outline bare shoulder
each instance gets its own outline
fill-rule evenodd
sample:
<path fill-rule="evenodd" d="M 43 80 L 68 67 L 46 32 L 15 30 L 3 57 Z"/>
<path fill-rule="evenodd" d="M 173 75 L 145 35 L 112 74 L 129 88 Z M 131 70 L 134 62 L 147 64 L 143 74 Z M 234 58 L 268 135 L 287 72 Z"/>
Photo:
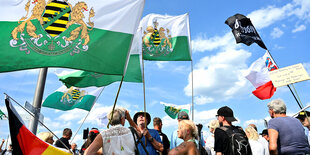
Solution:
<path fill-rule="evenodd" d="M 197 151 L 195 143 L 191 142 L 184 142 L 180 144 L 180 145 L 173 149 L 169 151 L 169 155 L 180 155 L 185 154 L 194 155 L 198 153 L 199 152 L 195 152 Z"/>

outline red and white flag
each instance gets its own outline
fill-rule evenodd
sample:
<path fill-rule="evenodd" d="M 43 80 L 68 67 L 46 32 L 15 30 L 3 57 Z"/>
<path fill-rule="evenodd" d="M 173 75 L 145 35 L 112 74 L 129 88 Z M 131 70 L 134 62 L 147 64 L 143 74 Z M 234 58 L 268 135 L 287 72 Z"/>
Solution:
<path fill-rule="evenodd" d="M 257 59 L 254 63 L 253 62 L 249 68 L 245 77 L 251 82 L 256 89 L 252 93 L 258 98 L 262 100 L 271 98 L 276 90 L 267 72 L 278 69 L 268 52 L 266 52 L 264 56 Z"/>

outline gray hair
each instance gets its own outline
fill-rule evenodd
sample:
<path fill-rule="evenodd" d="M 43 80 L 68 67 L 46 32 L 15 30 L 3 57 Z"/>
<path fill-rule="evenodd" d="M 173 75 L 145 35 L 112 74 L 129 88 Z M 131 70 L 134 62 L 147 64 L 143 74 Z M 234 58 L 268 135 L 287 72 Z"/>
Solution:
<path fill-rule="evenodd" d="M 279 99 L 274 99 L 276 100 L 273 100 L 267 105 L 269 109 L 273 110 L 275 113 L 279 114 L 284 113 L 285 115 L 286 111 L 286 106 L 283 100 Z"/>
<path fill-rule="evenodd" d="M 111 120 L 110 122 L 111 125 L 116 125 L 121 124 L 121 120 L 124 116 L 125 118 L 125 113 L 126 109 L 121 107 L 118 107 L 114 109 L 113 118 L 111 119 L 112 115 L 112 109 L 109 113 L 108 116 L 108 120 Z"/>

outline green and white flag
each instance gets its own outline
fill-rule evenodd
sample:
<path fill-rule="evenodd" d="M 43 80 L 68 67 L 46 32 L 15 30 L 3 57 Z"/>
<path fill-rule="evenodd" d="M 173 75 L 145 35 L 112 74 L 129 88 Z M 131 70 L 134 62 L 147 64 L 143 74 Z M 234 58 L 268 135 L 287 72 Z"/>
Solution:
<path fill-rule="evenodd" d="M 93 87 L 81 88 L 73 87 L 67 88 L 64 85 L 58 89 L 53 93 L 47 97 L 44 101 L 42 105 L 43 107 L 47 107 L 66 111 L 71 110 L 75 108 L 83 109 L 89 111 L 90 111 L 97 98 L 98 98 L 101 92 L 102 90 L 103 92 L 104 87 L 96 88 L 98 87 Z"/>
<path fill-rule="evenodd" d="M 0 111 L 0 119 L 3 120 L 3 117 L 6 118 L 6 116 L 2 111 L 1 109 Z"/>
<path fill-rule="evenodd" d="M 178 105 L 170 104 L 162 102 L 159 103 L 165 106 L 164 109 L 164 110 L 168 116 L 169 116 L 173 119 L 176 119 L 178 117 L 178 113 L 182 111 L 184 111 L 189 114 L 190 105 L 189 104 L 185 105 Z"/>
<path fill-rule="evenodd" d="M 191 61 L 190 39 L 189 24 L 189 19 L 188 14 L 185 14 L 177 16 L 173 16 L 154 14 L 149 14 L 142 19 L 139 25 L 139 28 L 142 28 L 143 34 L 143 60 L 168 61 Z"/>
<path fill-rule="evenodd" d="M 62 67 L 90 71 L 104 74 L 123 75 L 126 62 L 128 57 L 133 35 L 136 31 L 141 17 L 144 5 L 144 0 L 107 0 L 109 1 L 93 0 L 82 1 L 74 0 L 19 0 L 18 2 L 10 0 L 0 0 L 0 38 L 1 36 L 0 44 L 1 50 L 0 55 L 1 59 L 0 64 L 0 72 L 6 72 L 26 69 L 46 67 Z"/>
<path fill-rule="evenodd" d="M 121 75 L 109 75 L 92 72 L 82 71 L 73 71 L 69 73 L 66 72 L 58 74 L 59 80 L 63 82 L 67 87 L 69 87 L 73 86 L 82 88 L 85 87 L 94 86 L 99 87 L 106 86 L 114 82 L 121 81 L 122 77 Z M 125 82 L 131 82 L 142 83 L 142 79 L 141 62 L 142 61 L 141 56 L 142 51 L 141 46 L 138 46 L 138 44 L 133 44 L 131 47 L 129 61 L 127 65 L 127 66 L 124 79 Z M 133 42 L 142 42 L 140 33 L 136 33 L 134 37 Z"/>

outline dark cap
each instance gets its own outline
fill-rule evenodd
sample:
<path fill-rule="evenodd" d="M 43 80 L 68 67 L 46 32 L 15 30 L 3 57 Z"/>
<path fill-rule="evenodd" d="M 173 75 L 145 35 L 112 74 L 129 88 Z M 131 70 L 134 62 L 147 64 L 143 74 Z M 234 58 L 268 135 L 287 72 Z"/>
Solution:
<path fill-rule="evenodd" d="M 309 118 L 310 116 L 310 112 L 308 111 L 302 111 L 300 112 L 299 112 L 298 116 L 296 118 L 303 121 L 306 117 L 306 114 Z"/>
<path fill-rule="evenodd" d="M 233 114 L 233 113 L 232 109 L 227 106 L 223 106 L 225 107 L 221 107 L 217 112 L 217 115 L 222 116 L 224 116 L 227 121 L 230 122 L 237 121 Z"/>
<path fill-rule="evenodd" d="M 178 114 L 178 119 L 185 120 L 189 120 L 189 118 L 188 114 L 184 111 L 180 111 Z"/>
<path fill-rule="evenodd" d="M 144 117 L 144 112 L 138 112 L 134 115 L 134 119 L 133 117 L 135 123 L 137 123 L 137 119 L 139 115 L 143 115 Z M 148 126 L 151 120 L 151 117 L 149 113 L 145 112 L 146 113 L 146 117 L 148 122 L 147 123 Z"/>
<path fill-rule="evenodd" d="M 264 129 L 261 134 L 262 135 L 268 135 L 268 130 L 266 129 Z"/>

